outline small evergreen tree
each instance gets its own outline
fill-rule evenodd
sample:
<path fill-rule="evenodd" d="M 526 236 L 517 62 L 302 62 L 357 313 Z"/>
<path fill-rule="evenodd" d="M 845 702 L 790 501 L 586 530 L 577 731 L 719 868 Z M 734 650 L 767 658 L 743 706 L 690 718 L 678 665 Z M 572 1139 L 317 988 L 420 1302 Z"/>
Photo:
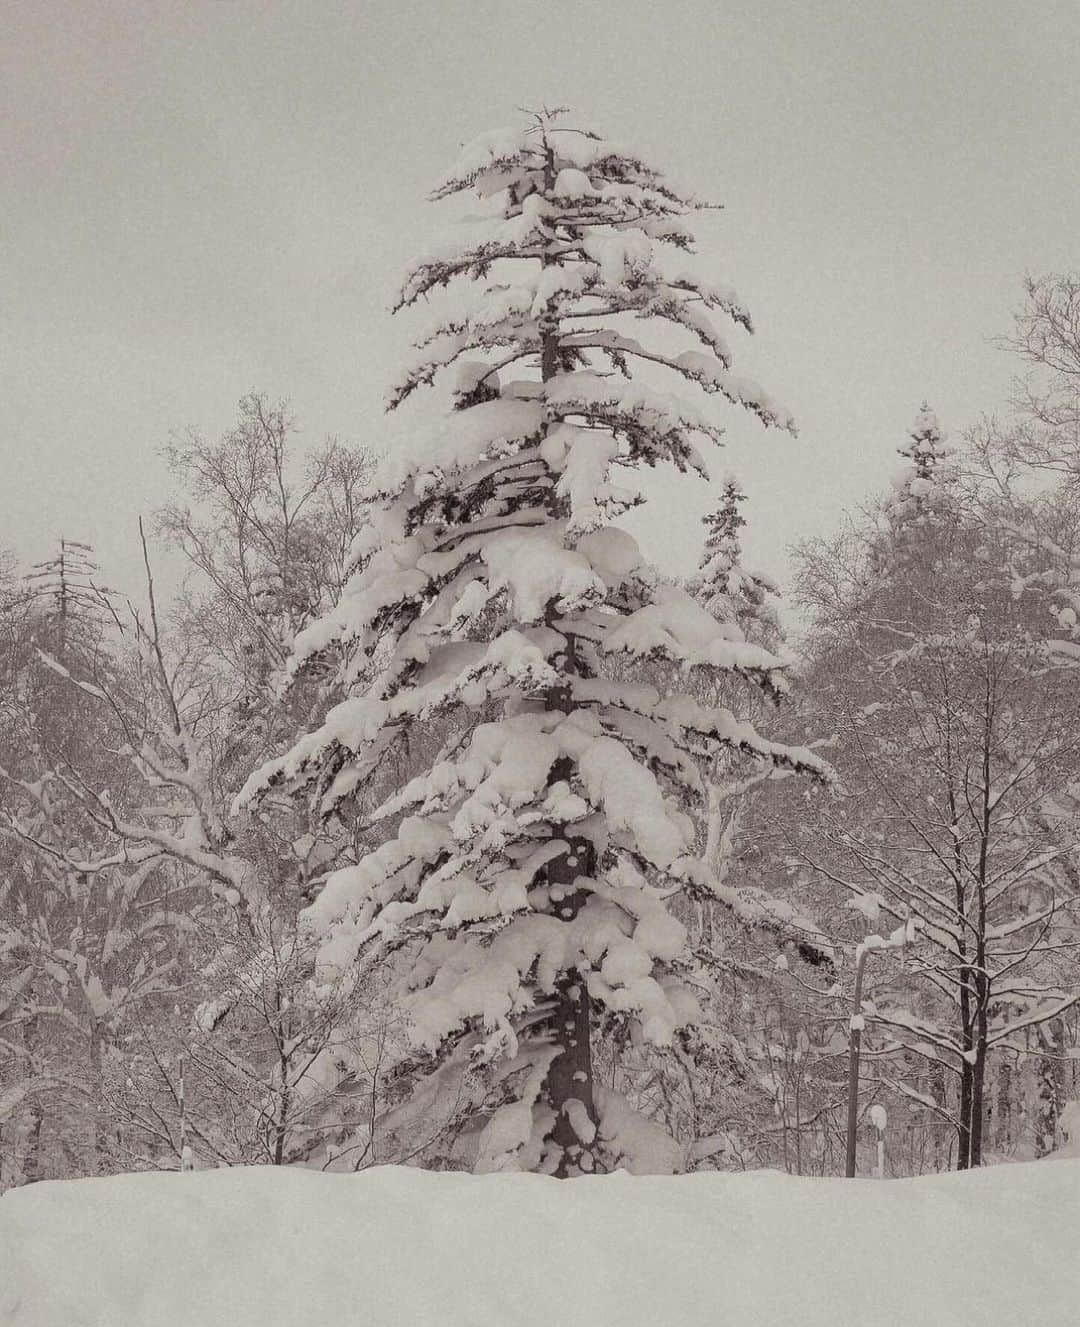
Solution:
<path fill-rule="evenodd" d="M 40 644 L 63 657 L 71 647 L 83 656 L 98 646 L 104 629 L 116 621 L 115 592 L 100 583 L 99 570 L 90 545 L 61 537 L 57 555 L 35 565 L 24 578 L 26 599 L 39 607 Z"/>
<path fill-rule="evenodd" d="M 946 435 L 941 429 L 936 415 L 924 400 L 909 435 L 909 443 L 897 451 L 906 463 L 894 477 L 892 483 L 893 491 L 886 503 L 886 512 L 894 531 L 920 523 L 947 509 L 957 475 L 952 459 L 954 450 L 946 445 Z"/>
<path fill-rule="evenodd" d="M 767 576 L 748 570 L 743 564 L 740 531 L 747 523 L 739 508 L 747 499 L 734 476 L 730 475 L 725 478 L 721 501 L 717 507 L 703 518 L 706 535 L 698 571 L 691 584 L 692 591 L 707 610 L 720 621 L 735 621 L 749 638 L 764 639 L 774 645 L 779 638 L 779 627 L 771 600 L 779 595 L 778 587 Z"/>
<path fill-rule="evenodd" d="M 452 408 L 441 426 L 392 455 L 377 485 L 382 512 L 355 551 L 361 565 L 332 612 L 297 637 L 294 673 L 327 651 L 352 646 L 355 657 L 340 672 L 348 694 L 317 731 L 251 777 L 243 801 L 273 786 L 310 786 L 324 816 L 359 805 L 383 834 L 381 845 L 331 875 L 309 914 L 329 973 L 397 948 L 407 957 L 400 996 L 421 1054 L 414 1069 L 438 1074 L 449 1060 L 469 1064 L 501 1101 L 478 1139 L 477 1168 L 537 1169 L 563 1176 L 620 1164 L 639 1169 L 674 1168 L 673 1145 L 595 1080 L 591 1050 L 597 1035 L 669 1046 L 698 1014 L 686 977 L 686 933 L 666 904 L 677 891 L 710 892 L 701 856 L 709 763 L 720 748 L 760 765 L 826 774 L 813 753 L 772 743 L 729 710 L 604 674 L 608 661 L 667 659 L 683 668 L 741 674 L 775 697 L 785 692 L 784 660 L 713 617 L 684 589 L 657 581 L 630 536 L 609 522 L 642 499 L 623 485 L 626 469 L 665 462 L 704 473 L 695 438 L 718 442 L 722 432 L 712 415 L 636 381 L 631 367 L 651 363 L 749 410 L 769 427 L 791 428 L 790 417 L 754 384 L 731 373 L 729 349 L 712 315 L 750 331 L 750 318 L 732 290 L 669 267 L 663 253 L 691 248 L 687 219 L 699 206 L 638 155 L 541 113 L 525 128 L 478 138 L 432 196 L 478 193 L 483 213 L 409 272 L 397 307 L 409 306 L 454 283 L 472 281 L 474 293 L 419 341 L 418 357 L 389 398 L 391 409 L 455 365 Z M 456 725 L 435 763 L 402 786 L 384 786 L 388 759 L 415 731 L 452 714 Z M 701 348 L 670 355 L 631 334 L 656 320 L 692 335 Z"/>

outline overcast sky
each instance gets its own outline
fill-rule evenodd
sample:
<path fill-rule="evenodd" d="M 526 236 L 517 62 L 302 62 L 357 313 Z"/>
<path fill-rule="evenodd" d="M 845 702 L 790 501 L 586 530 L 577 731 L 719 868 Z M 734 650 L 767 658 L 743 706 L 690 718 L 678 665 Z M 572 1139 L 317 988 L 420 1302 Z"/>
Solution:
<path fill-rule="evenodd" d="M 385 312 L 401 267 L 451 219 L 424 196 L 467 138 L 515 120 L 515 107 L 564 104 L 603 133 L 641 145 L 699 193 L 723 200 L 727 209 L 701 227 L 700 270 L 735 285 L 756 316 L 757 336 L 735 339 L 736 369 L 757 377 L 797 415 L 800 438 L 769 434 L 732 413 L 729 447 L 714 469 L 735 468 L 750 492 L 750 554 L 759 567 L 781 573 L 789 540 L 833 528 L 841 511 L 883 484 L 924 395 L 953 434 L 1006 399 L 1011 363 L 989 340 L 1006 329 L 1025 273 L 1077 267 L 1080 7 L 1074 0 L 879 3 L 874 0 L 548 0 L 542 4 L 503 0 L 259 0 L 0 0 L 0 136 L 4 182 L 0 224 L 0 540 L 27 561 L 46 556 L 59 534 L 94 543 L 109 580 L 137 588 L 136 518 L 167 496 L 159 450 L 171 432 L 192 425 L 210 437 L 230 427 L 240 395 L 254 389 L 289 398 L 309 443 L 329 434 L 379 445 L 381 396 L 415 327 Z M 694 559 L 706 497 L 665 482 L 641 528 L 647 553 L 683 570 Z"/>

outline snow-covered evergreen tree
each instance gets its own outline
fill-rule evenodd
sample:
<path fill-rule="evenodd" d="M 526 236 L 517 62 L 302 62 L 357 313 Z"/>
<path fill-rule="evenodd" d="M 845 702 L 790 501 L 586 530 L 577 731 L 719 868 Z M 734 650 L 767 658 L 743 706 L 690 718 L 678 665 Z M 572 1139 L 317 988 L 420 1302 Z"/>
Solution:
<path fill-rule="evenodd" d="M 947 445 L 947 436 L 942 430 L 935 412 L 924 401 L 911 429 L 908 444 L 897 451 L 905 463 L 892 479 L 893 492 L 886 501 L 886 511 L 895 528 L 918 522 L 939 513 L 949 505 L 957 477 L 952 448 Z"/>
<path fill-rule="evenodd" d="M 775 643 L 779 630 L 771 600 L 779 595 L 778 588 L 770 578 L 750 570 L 743 564 L 740 531 L 747 523 L 739 508 L 747 500 L 734 475 L 725 477 L 720 504 L 703 518 L 706 535 L 698 570 L 691 584 L 693 593 L 712 615 L 721 621 L 735 621 L 749 638 L 756 639 L 764 636 L 769 643 Z"/>
<path fill-rule="evenodd" d="M 670 1142 L 594 1079 L 591 1045 L 601 1033 L 668 1046 L 698 1014 L 686 981 L 686 934 L 665 903 L 677 891 L 708 892 L 710 876 L 701 859 L 708 768 L 717 749 L 737 750 L 753 765 L 826 773 L 814 753 L 772 743 L 729 710 L 605 675 L 605 660 L 666 658 L 686 669 L 727 670 L 782 695 L 785 661 L 710 615 L 686 590 L 657 581 L 632 538 L 610 521 L 643 499 L 624 485 L 627 469 L 664 463 L 705 473 L 694 439 L 720 441 L 715 414 L 661 392 L 632 375 L 638 366 L 657 366 L 786 430 L 792 421 L 756 384 L 732 374 L 730 350 L 713 317 L 750 331 L 750 317 L 730 287 L 703 281 L 670 261 L 693 242 L 687 219 L 701 204 L 673 187 L 643 157 L 543 112 L 525 126 L 476 139 L 432 197 L 478 193 L 482 211 L 409 271 L 397 307 L 413 305 L 445 286 L 472 282 L 470 294 L 418 343 L 418 356 L 388 400 L 392 409 L 446 370 L 453 375 L 453 407 L 437 429 L 394 451 L 375 485 L 382 511 L 356 549 L 358 568 L 335 609 L 297 637 L 294 673 L 328 651 L 352 648 L 340 677 L 348 693 L 319 729 L 253 775 L 240 800 L 251 801 L 269 787 L 311 787 L 324 815 L 358 804 L 384 779 L 368 824 L 384 825 L 382 845 L 330 875 L 307 920 L 323 938 L 322 965 L 330 976 L 395 948 L 408 959 L 401 998 L 428 1069 L 467 1061 L 500 1098 L 478 1141 L 478 1169 L 537 1169 L 563 1176 L 611 1166 L 668 1170 L 679 1163 Z M 410 732 L 453 714 L 453 734 L 430 769 L 388 790 L 383 775 Z M 672 353 L 633 335 L 634 325 L 659 324 L 694 337 L 699 348 Z"/>

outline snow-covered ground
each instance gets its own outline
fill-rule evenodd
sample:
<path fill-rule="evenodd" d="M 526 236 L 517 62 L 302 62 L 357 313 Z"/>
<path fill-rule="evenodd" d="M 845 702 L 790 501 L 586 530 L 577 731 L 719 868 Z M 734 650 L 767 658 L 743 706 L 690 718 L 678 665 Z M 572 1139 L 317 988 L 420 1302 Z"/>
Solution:
<path fill-rule="evenodd" d="M 1007 1327 L 1080 1322 L 1080 1160 L 1062 1160 L 893 1182 L 796 1179 L 772 1172 L 663 1178 L 612 1176 L 563 1181 L 520 1174 L 479 1177 L 387 1167 L 352 1176 L 259 1168 L 45 1183 L 7 1193 L 0 1201 L 0 1321 L 20 1327 L 324 1327 L 328 1325 L 476 1327 L 684 1327 L 731 1323 L 744 1327 L 888 1327 Z"/>

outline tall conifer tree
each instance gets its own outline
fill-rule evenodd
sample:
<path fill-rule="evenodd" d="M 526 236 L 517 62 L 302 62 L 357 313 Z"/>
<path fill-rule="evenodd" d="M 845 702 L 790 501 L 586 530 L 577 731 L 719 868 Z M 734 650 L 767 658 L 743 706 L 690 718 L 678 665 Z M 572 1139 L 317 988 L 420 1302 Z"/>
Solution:
<path fill-rule="evenodd" d="M 432 767 L 383 797 L 368 822 L 385 824 L 383 844 L 330 876 L 308 919 L 324 939 L 322 962 L 331 973 L 397 948 L 409 959 L 401 999 L 432 1070 L 449 1054 L 464 1056 L 495 1085 L 502 1101 L 479 1138 L 478 1168 L 536 1169 L 564 1176 L 620 1164 L 639 1169 L 672 1168 L 673 1151 L 595 1080 L 590 1049 L 599 1034 L 669 1045 L 699 1013 L 686 982 L 686 934 L 666 904 L 675 892 L 709 890 L 701 855 L 709 762 L 719 748 L 740 752 L 747 761 L 825 774 L 813 753 L 772 743 L 729 710 L 604 675 L 608 661 L 666 658 L 686 669 L 722 670 L 748 678 L 775 697 L 785 691 L 784 660 L 713 617 L 685 590 L 657 581 L 630 535 L 610 522 L 643 499 L 625 486 L 627 470 L 661 463 L 705 473 L 695 441 L 720 441 L 715 414 L 658 391 L 634 375 L 642 365 L 665 371 L 756 415 L 766 427 L 791 428 L 791 418 L 755 384 L 732 373 L 729 347 L 714 319 L 750 331 L 750 317 L 729 285 L 710 284 L 670 261 L 693 244 L 687 219 L 700 207 L 637 154 L 543 112 L 521 129 L 487 134 L 470 145 L 432 197 L 477 193 L 483 212 L 408 272 L 397 307 L 412 306 L 445 286 L 470 285 L 470 296 L 434 324 L 389 400 L 391 408 L 450 371 L 454 403 L 442 425 L 391 455 L 373 491 L 382 508 L 337 608 L 299 636 L 292 668 L 340 650 L 346 698 L 288 754 L 252 775 L 245 801 L 271 786 L 311 787 L 326 815 L 367 795 L 408 733 L 441 715 L 455 715 L 456 732 Z M 689 334 L 698 347 L 673 353 L 634 334 L 647 324 Z"/>

